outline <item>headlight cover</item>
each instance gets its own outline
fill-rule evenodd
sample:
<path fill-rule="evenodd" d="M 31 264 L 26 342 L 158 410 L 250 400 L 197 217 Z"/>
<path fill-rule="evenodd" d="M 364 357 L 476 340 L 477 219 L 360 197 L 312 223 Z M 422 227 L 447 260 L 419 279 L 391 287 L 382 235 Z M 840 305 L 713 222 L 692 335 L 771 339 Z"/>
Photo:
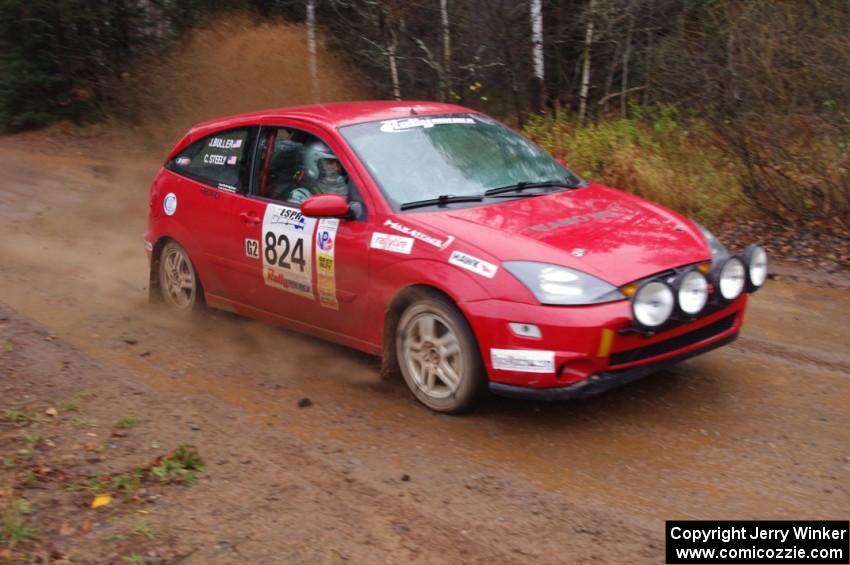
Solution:
<path fill-rule="evenodd" d="M 545 263 L 524 261 L 505 261 L 503 266 L 526 286 L 542 304 L 553 305 L 585 305 L 609 302 L 626 298 L 616 287 L 600 279 L 580 271 L 557 265 Z"/>
<path fill-rule="evenodd" d="M 639 287 L 632 299 L 631 309 L 634 321 L 640 326 L 647 329 L 654 329 L 666 323 L 672 315 L 676 301 L 673 290 L 667 283 L 655 280 L 651 280 L 644 283 Z"/>
<path fill-rule="evenodd" d="M 695 269 L 691 269 L 682 273 L 672 285 L 676 292 L 677 304 L 681 312 L 689 316 L 694 316 L 700 312 L 706 304 L 708 299 L 708 283 L 706 277 L 699 271 Z"/>
<path fill-rule="evenodd" d="M 712 281 L 721 298 L 725 301 L 731 301 L 737 298 L 743 292 L 746 281 L 746 269 L 742 260 L 737 257 L 729 257 L 717 264 L 713 272 Z"/>
<path fill-rule="evenodd" d="M 693 222 L 701 231 L 705 239 L 711 250 L 712 256 L 712 261 L 717 261 L 730 255 L 727 249 L 713 233 L 704 226 L 697 222 Z"/>
<path fill-rule="evenodd" d="M 768 258 L 765 250 L 760 246 L 754 244 L 747 247 L 743 254 L 744 260 L 747 266 L 747 291 L 751 293 L 759 289 L 764 283 L 768 274 Z"/>

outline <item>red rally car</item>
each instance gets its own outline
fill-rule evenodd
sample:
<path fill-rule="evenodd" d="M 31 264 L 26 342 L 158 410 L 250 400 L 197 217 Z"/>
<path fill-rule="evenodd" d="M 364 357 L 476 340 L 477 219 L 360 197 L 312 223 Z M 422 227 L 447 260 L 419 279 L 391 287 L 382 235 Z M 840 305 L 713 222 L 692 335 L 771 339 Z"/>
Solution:
<path fill-rule="evenodd" d="M 741 328 L 747 297 L 766 281 L 768 256 L 755 244 L 733 257 L 707 229 L 674 212 L 624 192 L 578 178 L 565 165 L 493 118 L 460 106 L 439 103 L 370 101 L 284 108 L 207 121 L 192 128 L 174 147 L 150 189 L 149 229 L 144 238 L 150 261 L 151 294 L 183 314 L 205 305 L 259 318 L 383 357 L 386 369 L 400 371 L 414 395 L 433 411 L 457 412 L 470 408 L 484 391 L 525 398 L 558 399 L 591 395 L 733 341 Z"/>

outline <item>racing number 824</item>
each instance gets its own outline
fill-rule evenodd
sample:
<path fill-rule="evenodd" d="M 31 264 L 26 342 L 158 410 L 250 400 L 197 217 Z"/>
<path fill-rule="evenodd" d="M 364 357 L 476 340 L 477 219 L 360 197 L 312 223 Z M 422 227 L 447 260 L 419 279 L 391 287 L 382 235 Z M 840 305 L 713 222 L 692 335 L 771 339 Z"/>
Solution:
<path fill-rule="evenodd" d="M 268 263 L 272 265 L 276 265 L 286 269 L 292 269 L 290 262 L 287 261 L 288 256 L 292 264 L 298 265 L 301 272 L 304 272 L 306 263 L 304 259 L 304 242 L 303 238 L 296 238 L 294 245 L 291 245 L 288 237 L 284 234 L 276 235 L 274 232 L 270 231 L 265 234 L 265 257 Z M 277 249 L 279 246 L 283 246 L 283 250 L 279 255 Z"/>

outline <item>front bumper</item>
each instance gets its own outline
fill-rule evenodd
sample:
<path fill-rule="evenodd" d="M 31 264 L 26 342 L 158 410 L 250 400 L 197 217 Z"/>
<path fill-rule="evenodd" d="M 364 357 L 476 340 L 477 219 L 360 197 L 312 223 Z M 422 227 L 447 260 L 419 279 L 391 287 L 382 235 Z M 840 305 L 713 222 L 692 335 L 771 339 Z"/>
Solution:
<path fill-rule="evenodd" d="M 649 374 L 661 367 L 724 345 L 736 337 L 742 325 L 748 295 L 743 295 L 731 303 L 711 309 L 699 318 L 648 336 L 631 331 L 631 316 L 628 301 L 578 307 L 557 307 L 516 303 L 499 300 L 488 300 L 464 303 L 460 305 L 476 336 L 492 390 L 498 394 L 539 397 L 537 390 L 544 396 L 566 397 L 585 396 Z M 539 339 L 514 335 L 508 327 L 508 321 L 537 325 L 542 335 Z M 520 368 L 523 359 L 546 359 L 545 363 Z M 505 353 L 516 353 L 516 365 L 505 364 Z M 499 358 L 494 368 L 494 352 Z M 534 389 L 527 393 L 522 389 Z"/>
<path fill-rule="evenodd" d="M 728 344 L 735 340 L 738 336 L 737 332 L 701 348 L 658 362 L 637 366 L 627 369 L 604 371 L 569 385 L 561 387 L 535 388 L 518 386 L 490 381 L 489 386 L 490 391 L 496 395 L 529 400 L 554 401 L 591 397 L 616 387 L 636 381 L 676 363 L 712 350 Z"/>

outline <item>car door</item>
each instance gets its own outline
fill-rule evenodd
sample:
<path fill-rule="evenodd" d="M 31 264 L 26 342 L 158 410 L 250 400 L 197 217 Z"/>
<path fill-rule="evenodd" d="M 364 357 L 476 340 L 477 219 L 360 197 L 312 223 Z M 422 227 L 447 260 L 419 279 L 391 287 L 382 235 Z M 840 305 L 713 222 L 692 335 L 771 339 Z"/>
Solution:
<path fill-rule="evenodd" d="M 254 201 L 252 209 L 245 211 L 262 217 L 260 251 L 265 291 L 259 301 L 263 309 L 297 323 L 303 329 L 335 339 L 350 342 L 363 340 L 367 332 L 362 323 L 368 311 L 368 208 L 357 186 L 356 179 L 349 178 L 345 172 L 349 157 L 340 151 L 338 143 L 307 124 L 289 125 L 280 122 L 261 128 L 258 138 L 255 165 L 249 198 Z M 321 190 L 310 186 L 305 169 L 305 155 L 314 154 L 319 143 L 323 146 L 322 157 L 337 157 L 345 179 L 345 193 L 356 212 L 352 218 L 315 219 L 302 216 L 299 202 Z"/>
<path fill-rule="evenodd" d="M 258 127 L 247 126 L 219 131 L 197 140 L 173 158 L 167 167 L 182 177 L 181 184 L 185 185 L 181 193 L 187 207 L 191 207 L 185 215 L 187 231 L 195 243 L 193 260 L 201 275 L 207 301 L 212 305 L 226 308 L 229 303 L 250 303 L 259 288 L 255 281 L 261 274 L 258 249 L 259 245 L 260 220 L 247 214 L 239 201 L 245 200 L 244 193 L 249 183 L 253 145 Z"/>

